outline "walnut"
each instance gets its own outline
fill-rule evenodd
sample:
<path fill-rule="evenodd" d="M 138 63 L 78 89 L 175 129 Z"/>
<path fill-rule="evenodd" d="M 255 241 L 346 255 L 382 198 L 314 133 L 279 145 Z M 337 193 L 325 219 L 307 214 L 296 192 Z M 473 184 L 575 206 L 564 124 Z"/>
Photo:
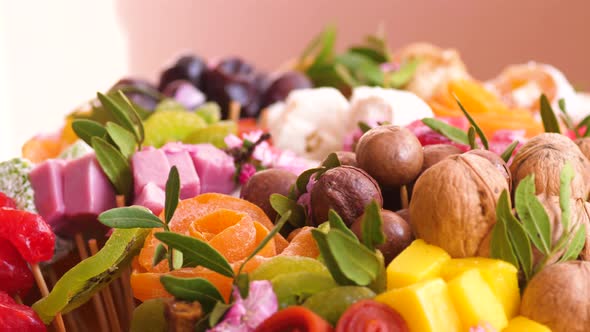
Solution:
<path fill-rule="evenodd" d="M 503 190 L 508 190 L 507 182 L 499 170 L 487 160 L 474 154 L 463 154 L 450 156 L 427 169 L 416 181 L 410 206 L 410 216 L 416 237 L 443 248 L 453 257 L 468 257 L 476 255 L 484 238 L 489 234 L 496 221 L 496 203 Z"/>
<path fill-rule="evenodd" d="M 523 145 L 514 157 L 510 169 L 513 179 L 513 188 L 516 188 L 519 182 L 530 174 L 534 174 L 535 178 L 536 193 L 550 195 L 558 196 L 560 189 L 560 173 L 567 160 L 571 163 L 576 174 L 573 180 L 572 187 L 572 197 L 586 199 L 590 190 L 590 162 L 583 154 L 575 143 L 567 137 L 559 134 L 551 133 L 544 133 L 533 138 Z"/>

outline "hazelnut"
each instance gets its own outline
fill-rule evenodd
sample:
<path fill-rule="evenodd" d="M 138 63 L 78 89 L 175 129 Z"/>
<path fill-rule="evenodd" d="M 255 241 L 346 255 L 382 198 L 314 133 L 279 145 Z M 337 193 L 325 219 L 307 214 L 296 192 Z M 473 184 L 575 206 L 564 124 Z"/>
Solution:
<path fill-rule="evenodd" d="M 455 146 L 450 144 L 435 144 L 429 145 L 423 147 L 424 159 L 422 168 L 422 172 L 429 168 L 440 161 L 451 155 L 457 154 L 461 154 L 462 150 Z"/>
<path fill-rule="evenodd" d="M 411 226 L 411 222 L 409 210 L 408 208 L 404 208 L 406 209 L 402 209 L 395 212 L 401 217 Z"/>
<path fill-rule="evenodd" d="M 536 193 L 550 195 L 558 196 L 560 189 L 560 172 L 567 161 L 570 162 L 576 174 L 573 180 L 572 187 L 572 197 L 586 199 L 590 190 L 590 161 L 586 158 L 578 147 L 572 140 L 565 136 L 553 133 L 544 133 L 533 138 L 523 145 L 514 157 L 510 169 L 513 179 L 513 188 L 516 188 L 519 182 L 530 174 L 534 174 L 535 178 Z"/>
<path fill-rule="evenodd" d="M 376 127 L 365 133 L 361 138 L 356 148 L 356 157 L 359 167 L 363 169 L 378 181 L 381 186 L 388 187 L 399 187 L 410 183 L 415 180 L 422 168 L 423 160 L 423 150 L 419 141 L 413 133 L 406 128 L 389 125 Z"/>
<path fill-rule="evenodd" d="M 340 166 L 329 170 L 322 175 L 314 185 L 311 191 L 311 207 L 314 224 L 318 225 L 328 220 L 328 213 L 330 209 L 334 209 L 349 227 L 359 216 L 363 214 L 365 206 L 375 199 L 380 206 L 382 206 L 383 200 L 380 189 L 376 181 L 372 178 L 364 171 L 358 168 L 351 166 Z"/>
<path fill-rule="evenodd" d="M 468 257 L 475 256 L 483 240 L 491 231 L 496 221 L 496 203 L 503 190 L 508 190 L 508 186 L 503 175 L 487 160 L 474 154 L 463 154 L 450 156 L 429 168 L 416 181 L 410 206 L 410 214 L 413 230 L 416 237 L 443 248 L 453 257 Z"/>
<path fill-rule="evenodd" d="M 543 269 L 531 279 L 524 292 L 520 308 L 520 314 L 547 326 L 554 332 L 587 332 L 590 325 L 590 281 L 590 262 L 580 261 L 570 261 L 549 265 Z"/>
<path fill-rule="evenodd" d="M 386 238 L 385 243 L 376 247 L 383 253 L 385 265 L 390 263 L 393 259 L 407 247 L 409 246 L 414 239 L 410 225 L 401 217 L 394 212 L 387 210 L 381 210 L 382 226 L 382 230 Z M 361 225 L 362 215 L 352 224 L 351 229 L 357 236 L 360 239 L 362 235 Z"/>
<path fill-rule="evenodd" d="M 335 152 L 339 160 L 341 165 L 346 165 L 351 166 L 358 167 L 358 165 L 356 159 L 356 155 L 354 152 L 346 151 L 339 151 Z"/>
<path fill-rule="evenodd" d="M 289 193 L 291 186 L 295 183 L 297 176 L 289 171 L 278 169 L 267 169 L 254 174 L 242 188 L 240 193 L 240 197 L 260 207 L 267 215 L 271 220 L 275 220 L 277 215 L 276 211 L 272 207 L 269 200 L 271 194 L 276 193 L 287 196 Z"/>
<path fill-rule="evenodd" d="M 484 158 L 491 162 L 502 174 L 505 178 L 508 184 L 510 189 L 512 188 L 512 177 L 509 169 L 506 163 L 502 158 L 492 151 L 479 149 L 475 149 L 465 152 L 468 154 L 474 154 Z"/>

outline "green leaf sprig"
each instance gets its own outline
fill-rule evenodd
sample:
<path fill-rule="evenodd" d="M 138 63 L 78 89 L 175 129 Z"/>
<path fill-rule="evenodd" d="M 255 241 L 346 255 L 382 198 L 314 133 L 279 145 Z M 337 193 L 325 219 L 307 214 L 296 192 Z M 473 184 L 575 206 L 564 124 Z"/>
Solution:
<path fill-rule="evenodd" d="M 95 150 L 97 160 L 118 194 L 129 197 L 132 189 L 132 179 L 129 159 L 134 152 L 141 148 L 145 135 L 141 117 L 136 108 L 129 100 L 121 90 L 114 96 L 97 93 L 97 97 L 101 104 L 110 114 L 112 121 L 108 121 L 104 124 L 90 119 L 75 119 L 72 123 L 72 127 L 75 133 Z"/>
<path fill-rule="evenodd" d="M 384 243 L 385 239 L 381 226 L 380 208 L 374 200 L 366 207 L 361 226 L 361 243 L 357 237 L 344 223 L 337 213 L 333 210 L 329 211 L 328 227 L 322 227 L 312 230 L 312 235 L 318 246 L 322 259 L 336 282 L 341 285 L 348 285 L 369 286 L 378 292 L 382 290 L 384 284 L 377 281 L 384 280 L 383 256 L 374 246 Z"/>
<path fill-rule="evenodd" d="M 570 201 L 571 193 L 571 183 L 574 176 L 573 168 L 569 162 L 564 165 L 560 175 L 560 196 L 561 220 L 564 231 L 558 241 L 552 241 L 552 224 L 544 207 L 535 194 L 535 186 L 534 175 L 529 175 L 520 182 L 515 192 L 515 208 L 518 218 L 513 214 L 508 192 L 504 190 L 499 199 L 496 210 L 496 223 L 492 231 L 491 248 L 491 256 L 509 262 L 519 268 L 523 273 L 526 283 L 549 263 L 555 261 L 564 261 L 577 259 L 584 245 L 587 230 L 584 225 L 572 226 L 571 221 Z M 534 265 L 532 251 L 533 245 L 542 255 L 542 259 Z"/>
<path fill-rule="evenodd" d="M 556 133 L 560 134 L 561 130 L 557 118 L 549 101 L 545 94 L 542 94 L 540 98 L 540 113 L 545 132 L 550 133 Z"/>

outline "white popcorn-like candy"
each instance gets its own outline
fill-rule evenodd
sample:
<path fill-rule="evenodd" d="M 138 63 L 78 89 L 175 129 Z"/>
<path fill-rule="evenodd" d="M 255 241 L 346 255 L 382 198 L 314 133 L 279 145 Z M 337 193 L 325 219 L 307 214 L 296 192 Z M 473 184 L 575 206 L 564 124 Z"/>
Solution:
<path fill-rule="evenodd" d="M 0 192 L 2 192 L 14 200 L 18 209 L 25 210 L 30 212 L 37 213 L 34 201 L 34 192 L 28 176 L 33 167 L 31 162 L 22 158 L 15 158 L 7 161 L 0 162 Z"/>

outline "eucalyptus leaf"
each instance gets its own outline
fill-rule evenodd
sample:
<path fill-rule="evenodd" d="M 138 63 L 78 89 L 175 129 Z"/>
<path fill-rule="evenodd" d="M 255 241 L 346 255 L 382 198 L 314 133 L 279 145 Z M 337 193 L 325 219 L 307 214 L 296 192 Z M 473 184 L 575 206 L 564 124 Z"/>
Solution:
<path fill-rule="evenodd" d="M 545 132 L 550 133 L 561 133 L 558 121 L 548 99 L 543 93 L 540 98 L 540 112 Z"/>
<path fill-rule="evenodd" d="M 207 243 L 195 238 L 171 232 L 160 232 L 155 233 L 155 237 L 169 247 L 183 252 L 185 262 L 183 266 L 188 267 L 202 266 L 225 276 L 232 278 L 234 277 L 234 272 L 231 266 L 225 258 L 225 257 Z"/>
<path fill-rule="evenodd" d="M 363 62 L 358 67 L 353 70 L 353 72 L 358 80 L 362 82 L 366 85 L 375 86 L 382 86 L 384 81 L 384 74 L 379 65 L 371 62 Z"/>
<path fill-rule="evenodd" d="M 433 130 L 450 139 L 455 142 L 467 145 L 469 145 L 469 140 L 467 135 L 464 131 L 459 128 L 449 125 L 442 121 L 432 118 L 425 118 L 421 120 L 424 124 Z"/>
<path fill-rule="evenodd" d="M 108 134 L 111 139 L 119 149 L 123 156 L 125 156 L 128 160 L 136 150 L 136 144 L 135 137 L 133 133 L 129 131 L 115 123 L 111 122 L 107 122 L 105 127 Z"/>
<path fill-rule="evenodd" d="M 384 244 L 386 239 L 382 229 L 383 222 L 381 215 L 381 209 L 376 201 L 372 200 L 365 208 L 363 216 L 361 222 L 361 238 L 363 243 L 369 250 L 374 251 L 378 245 Z"/>
<path fill-rule="evenodd" d="M 558 101 L 558 105 L 563 114 L 567 114 L 566 103 L 564 98 L 560 98 Z"/>
<path fill-rule="evenodd" d="M 271 205 L 280 217 L 284 215 L 289 211 L 291 212 L 290 216 L 288 220 L 292 226 L 297 228 L 305 226 L 306 222 L 306 216 L 305 209 L 294 200 L 280 194 L 275 193 L 270 196 L 269 200 Z"/>
<path fill-rule="evenodd" d="M 321 41 L 319 45 L 319 50 L 316 56 L 314 61 L 311 66 L 312 69 L 317 66 L 322 65 L 330 60 L 333 55 L 336 37 L 337 32 L 335 26 L 327 26 L 321 35 Z"/>
<path fill-rule="evenodd" d="M 584 247 L 586 242 L 586 234 L 587 230 L 585 224 L 580 224 L 577 229 L 572 238 L 564 254 L 560 259 L 560 261 L 564 261 L 573 260 L 577 259 Z"/>
<path fill-rule="evenodd" d="M 256 254 L 262 250 L 267 243 L 274 239 L 275 235 L 281 230 L 290 217 L 292 211 L 288 211 L 282 215 L 280 219 L 275 226 L 255 248 L 245 260 L 241 264 L 238 271 L 238 275 L 241 273 L 247 262 L 251 260 Z"/>
<path fill-rule="evenodd" d="M 128 159 L 117 149 L 105 140 L 96 136 L 91 139 L 91 145 L 95 151 L 96 157 L 102 169 L 116 189 L 117 193 L 128 197 L 131 192 L 133 184 L 132 183 L 133 179 L 130 165 Z"/>
<path fill-rule="evenodd" d="M 341 164 L 336 153 L 330 153 L 322 164 L 322 166 L 328 169 L 329 169 L 341 166 Z"/>
<path fill-rule="evenodd" d="M 469 145 L 471 149 L 477 149 L 478 147 L 477 143 L 476 142 L 476 136 L 475 129 L 471 126 L 468 131 L 467 136 L 468 134 Z"/>
<path fill-rule="evenodd" d="M 202 278 L 181 278 L 169 275 L 161 275 L 160 281 L 166 291 L 172 295 L 177 299 L 190 302 L 197 301 L 201 304 L 205 312 L 211 311 L 217 302 L 225 302 L 222 296 L 214 285 L 206 279 Z"/>
<path fill-rule="evenodd" d="M 361 82 L 360 82 L 354 77 L 349 68 L 341 64 L 338 63 L 333 66 L 333 70 L 340 80 L 350 87 L 355 87 L 361 85 Z"/>
<path fill-rule="evenodd" d="M 586 128 L 586 130 L 583 136 L 584 137 L 589 137 L 590 135 L 590 115 L 588 115 L 580 121 L 576 127 L 576 132 L 580 131 L 578 130 L 585 126 Z"/>
<path fill-rule="evenodd" d="M 524 228 L 528 235 L 531 241 L 540 252 L 546 255 L 550 255 L 552 243 L 552 226 L 549 218 L 542 204 L 536 196 L 535 182 L 533 173 L 523 179 L 516 188 L 515 193 L 515 208 Z"/>
<path fill-rule="evenodd" d="M 209 318 L 209 326 L 213 327 L 219 323 L 227 311 L 228 310 L 232 307 L 232 304 L 225 304 L 224 302 L 218 301 L 210 313 Z"/>
<path fill-rule="evenodd" d="M 172 250 L 172 266 L 174 270 L 175 270 L 179 269 L 183 267 L 184 259 L 183 254 L 181 251 L 177 250 Z"/>
<path fill-rule="evenodd" d="M 560 193 L 559 198 L 561 213 L 561 220 L 564 230 L 570 230 L 571 209 L 570 204 L 571 190 L 571 184 L 574 177 L 575 173 L 571 164 L 568 160 L 563 167 L 560 173 Z"/>
<path fill-rule="evenodd" d="M 500 198 L 499 205 L 502 205 L 500 218 L 504 220 L 504 224 L 514 253 L 518 259 L 520 267 L 525 275 L 526 280 L 529 280 L 532 275 L 533 267 L 533 263 L 532 250 L 529 238 L 522 225 L 514 216 L 510 210 L 510 202 L 506 190 Z"/>
<path fill-rule="evenodd" d="M 362 286 L 368 285 L 376 279 L 380 270 L 380 263 L 375 253 L 352 239 L 347 235 L 341 231 L 336 229 L 331 229 L 326 235 L 327 243 L 339 268 L 346 277 L 357 285 Z"/>
<path fill-rule="evenodd" d="M 168 224 L 173 217 L 174 214 L 179 202 L 180 190 L 180 181 L 179 174 L 178 170 L 176 166 L 172 166 L 169 173 L 165 188 L 165 222 Z"/>
<path fill-rule="evenodd" d="M 104 108 L 105 108 L 111 113 L 117 124 L 128 130 L 138 137 L 136 128 L 131 120 L 128 115 L 123 105 L 119 102 L 115 101 L 116 100 L 108 95 L 106 95 L 99 92 L 98 91 L 97 96 Z"/>
<path fill-rule="evenodd" d="M 330 209 L 328 215 L 328 220 L 330 227 L 330 229 L 337 229 L 343 232 L 344 234 L 348 236 L 356 242 L 358 243 L 359 241 L 355 234 L 348 228 L 342 219 L 337 213 L 337 212 L 332 209 Z"/>
<path fill-rule="evenodd" d="M 508 163 L 508 162 L 512 156 L 513 153 L 516 147 L 518 146 L 519 142 L 518 140 L 515 140 L 507 147 L 501 155 L 501 157 L 504 161 L 504 162 Z"/>
<path fill-rule="evenodd" d="M 518 268 L 520 266 L 517 258 L 513 250 L 507 231 L 505 218 L 502 218 L 503 215 L 512 213 L 509 204 L 504 203 L 500 205 L 500 202 L 508 200 L 508 195 L 506 190 L 504 190 L 496 207 L 496 223 L 493 228 L 491 241 L 490 252 L 492 258 L 500 259 L 510 263 Z"/>
<path fill-rule="evenodd" d="M 135 123 L 134 132 L 136 135 L 138 145 L 140 148 L 143 143 L 145 138 L 145 131 L 143 125 L 142 118 L 139 113 L 136 105 L 127 98 L 128 97 L 120 89 L 118 92 L 120 97 L 125 101 L 128 106 L 129 113 L 131 114 L 131 120 Z"/>
<path fill-rule="evenodd" d="M 165 246 L 161 243 L 159 243 L 156 248 L 154 254 L 152 262 L 152 266 L 154 266 L 158 265 L 161 261 L 165 259 L 167 254 L 167 250 Z"/>
<path fill-rule="evenodd" d="M 486 150 L 489 150 L 489 144 L 487 138 L 482 130 L 477 124 L 461 103 L 456 95 L 454 95 L 454 97 L 461 110 L 473 128 L 474 128 Z"/>
<path fill-rule="evenodd" d="M 72 122 L 72 128 L 78 137 L 91 146 L 91 141 L 92 137 L 96 136 L 98 137 L 105 138 L 107 133 L 106 129 L 98 122 L 91 120 L 81 119 L 77 119 Z"/>
<path fill-rule="evenodd" d="M 120 207 L 109 210 L 102 213 L 98 216 L 98 220 L 103 224 L 112 228 L 160 228 L 164 226 L 163 222 L 149 210 L 143 207 L 137 206 L 133 206 L 129 207 Z"/>
<path fill-rule="evenodd" d="M 250 284 L 249 275 L 246 273 L 239 273 L 236 278 L 235 280 L 235 284 L 237 287 L 239 291 L 240 295 L 243 299 L 247 298 L 249 293 L 249 282 Z"/>
<path fill-rule="evenodd" d="M 387 62 L 387 57 L 381 51 L 374 48 L 362 46 L 352 46 L 348 51 L 349 53 L 353 53 L 362 55 L 367 58 L 368 58 L 377 63 L 383 63 Z"/>

